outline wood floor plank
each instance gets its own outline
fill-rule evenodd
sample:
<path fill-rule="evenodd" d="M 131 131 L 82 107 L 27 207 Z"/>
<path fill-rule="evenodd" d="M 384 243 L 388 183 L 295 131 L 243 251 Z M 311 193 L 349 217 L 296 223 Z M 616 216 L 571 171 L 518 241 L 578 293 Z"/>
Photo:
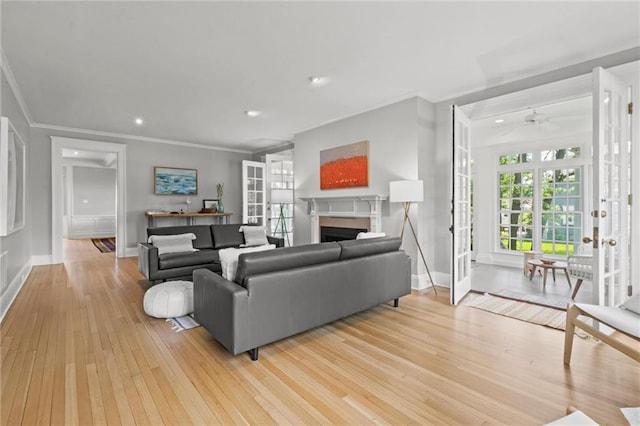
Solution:
<path fill-rule="evenodd" d="M 98 252 L 89 240 L 65 241 L 65 264 L 35 267 L 0 325 L 0 424 L 9 424 L 348 424 L 542 424 L 561 417 L 569 405 L 580 408 L 600 424 L 625 424 L 620 407 L 640 406 L 640 364 L 595 340 L 575 338 L 571 366 L 563 365 L 563 332 L 499 316 L 466 306 L 450 307 L 447 292 L 418 292 L 402 298 L 398 309 L 386 304 L 260 348 L 260 361 L 252 362 L 246 353 L 233 357 L 201 327 L 177 333 L 163 320 L 145 316 L 141 301 L 149 285 L 138 272 L 135 258 L 116 259 L 113 254 Z"/>

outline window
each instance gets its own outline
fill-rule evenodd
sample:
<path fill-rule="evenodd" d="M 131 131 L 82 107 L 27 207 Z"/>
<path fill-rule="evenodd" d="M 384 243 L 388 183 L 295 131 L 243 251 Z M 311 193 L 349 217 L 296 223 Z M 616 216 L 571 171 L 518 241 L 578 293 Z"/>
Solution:
<path fill-rule="evenodd" d="M 584 179 L 580 147 L 573 148 L 545 149 L 531 153 L 506 154 L 498 157 L 499 166 L 498 175 L 498 233 L 499 249 L 514 252 L 518 252 L 535 250 L 551 255 L 565 256 L 574 253 L 582 235 L 583 219 L 583 203 L 582 199 Z"/>
<path fill-rule="evenodd" d="M 532 162 L 533 158 L 533 153 L 520 153 L 522 154 L 517 154 L 503 155 L 499 157 L 499 164 L 502 165 L 513 164 L 528 163 Z"/>
<path fill-rule="evenodd" d="M 542 183 L 541 242 L 541 251 L 546 254 L 568 255 L 574 253 L 576 243 L 580 240 L 582 229 L 582 198 L 581 193 L 582 178 L 581 167 L 571 169 L 545 169 L 541 171 Z"/>
<path fill-rule="evenodd" d="M 581 155 L 581 149 L 578 147 L 571 148 L 567 148 L 550 150 L 543 150 L 541 153 L 541 161 L 552 161 L 557 160 L 579 158 Z"/>
<path fill-rule="evenodd" d="M 533 171 L 525 171 L 527 172 L 503 173 L 499 173 L 500 189 L 499 201 L 500 221 L 500 240 L 501 248 L 509 250 L 522 251 L 528 251 L 533 250 Z"/>

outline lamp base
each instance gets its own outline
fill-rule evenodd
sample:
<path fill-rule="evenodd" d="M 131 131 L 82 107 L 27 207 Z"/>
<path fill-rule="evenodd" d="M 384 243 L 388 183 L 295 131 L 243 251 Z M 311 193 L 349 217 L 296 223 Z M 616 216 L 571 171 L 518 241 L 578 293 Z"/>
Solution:
<path fill-rule="evenodd" d="M 409 211 L 411 206 L 410 202 L 403 202 L 404 218 L 401 233 L 401 240 L 404 236 L 405 225 L 408 222 L 414 238 L 417 247 L 421 257 L 426 269 L 433 291 L 437 296 L 437 291 L 433 280 L 427 263 L 417 236 L 409 215 Z"/>

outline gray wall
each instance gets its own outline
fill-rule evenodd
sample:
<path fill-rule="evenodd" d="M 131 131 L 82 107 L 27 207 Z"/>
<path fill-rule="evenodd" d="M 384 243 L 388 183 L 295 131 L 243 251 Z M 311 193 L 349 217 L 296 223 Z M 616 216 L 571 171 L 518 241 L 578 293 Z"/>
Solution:
<path fill-rule="evenodd" d="M 89 216 L 112 215 L 116 215 L 116 170 L 112 168 L 84 167 L 80 166 L 73 166 L 73 183 L 72 214 Z"/>
<path fill-rule="evenodd" d="M 193 210 L 200 210 L 203 198 L 216 198 L 216 183 L 225 183 L 224 202 L 226 211 L 234 213 L 230 222 L 240 222 L 242 201 L 241 188 L 241 161 L 247 159 L 251 159 L 251 154 L 190 147 L 111 137 L 97 137 L 75 132 L 61 131 L 38 128 L 31 128 L 31 139 L 34 148 L 30 151 L 32 191 L 29 196 L 45 207 L 31 211 L 34 222 L 32 239 L 33 255 L 51 255 L 51 136 L 56 136 L 126 144 L 126 205 L 127 237 L 126 247 L 132 249 L 136 247 L 137 242 L 145 239 L 146 222 L 144 212 L 151 209 L 164 209 L 171 210 L 185 208 L 186 196 L 157 196 L 153 194 L 153 166 L 162 166 L 192 168 L 198 169 L 198 195 L 191 197 Z"/>
<path fill-rule="evenodd" d="M 30 213 L 30 201 L 27 196 L 26 203 L 26 216 L 25 227 L 5 237 L 0 237 L 0 253 L 6 251 L 7 279 L 0 287 L 5 289 L 17 279 L 21 285 L 22 278 L 19 274 L 23 268 L 28 267 L 31 254 L 30 236 L 33 219 Z M 9 119 L 25 144 L 27 154 L 26 163 L 27 176 L 25 190 L 29 193 L 30 187 L 29 171 L 31 167 L 28 154 L 32 148 L 29 137 L 29 126 L 9 85 L 3 72 L 1 83 L 2 89 L 2 109 L 1 114 Z M 10 290 L 12 294 L 4 293 L 1 298 L 0 309 L 0 315 L 4 314 L 10 300 L 18 289 L 17 287 Z"/>
<path fill-rule="evenodd" d="M 344 119 L 295 135 L 294 165 L 295 169 L 296 199 L 303 197 L 320 197 L 374 194 L 389 195 L 389 181 L 425 178 L 425 203 L 412 206 L 412 216 L 423 246 L 432 254 L 434 241 L 427 230 L 433 225 L 423 222 L 432 216 L 430 202 L 433 197 L 434 183 L 431 177 L 434 173 L 431 166 L 434 136 L 434 114 L 433 105 L 419 97 L 403 101 Z M 319 151 L 356 142 L 369 139 L 369 187 L 363 188 L 320 190 L 319 177 Z M 382 230 L 389 235 L 400 235 L 403 216 L 401 204 L 383 202 Z M 310 220 L 306 203 L 297 200 L 295 214 L 295 244 L 309 243 L 311 238 Z M 422 265 L 416 270 L 416 247 L 411 237 L 407 237 L 404 246 L 406 251 L 412 256 L 414 273 L 422 273 Z"/>

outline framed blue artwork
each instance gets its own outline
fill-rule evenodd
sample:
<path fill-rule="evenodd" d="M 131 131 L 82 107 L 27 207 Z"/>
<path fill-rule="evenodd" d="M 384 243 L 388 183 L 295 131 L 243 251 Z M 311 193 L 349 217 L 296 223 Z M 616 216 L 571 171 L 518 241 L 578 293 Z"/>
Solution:
<path fill-rule="evenodd" d="M 197 195 L 197 169 L 173 168 L 156 166 L 154 169 L 154 186 L 156 195 Z"/>

